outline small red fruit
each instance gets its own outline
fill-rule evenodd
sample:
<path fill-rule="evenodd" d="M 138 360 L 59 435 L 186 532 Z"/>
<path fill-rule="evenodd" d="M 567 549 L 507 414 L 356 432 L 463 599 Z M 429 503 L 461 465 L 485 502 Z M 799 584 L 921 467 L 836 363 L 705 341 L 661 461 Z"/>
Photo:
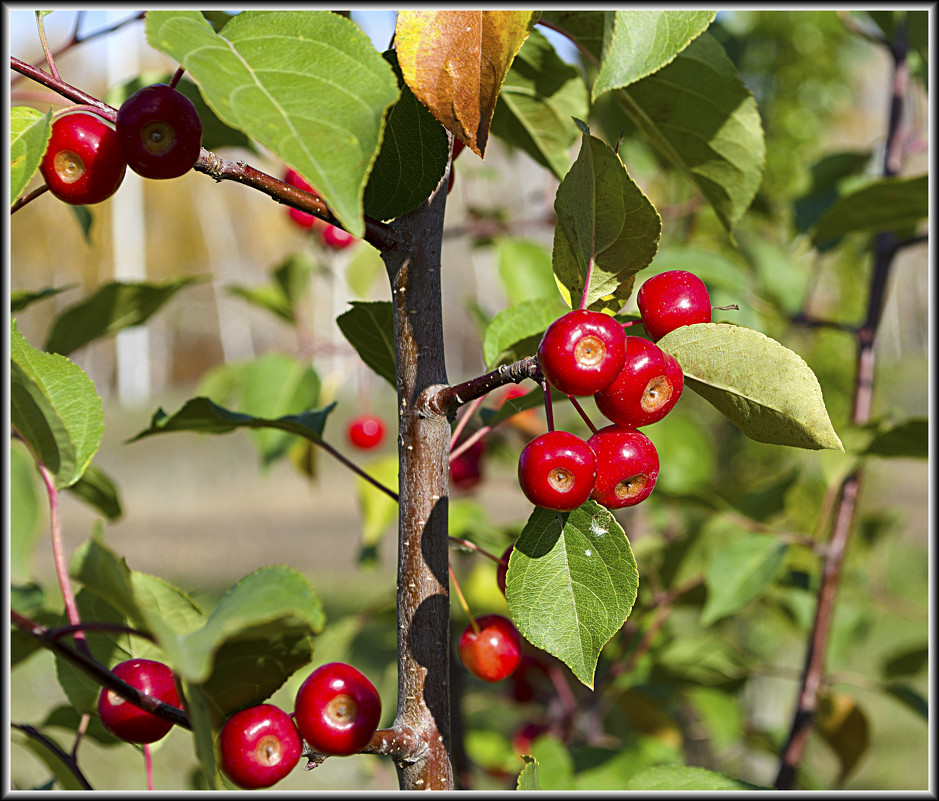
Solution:
<path fill-rule="evenodd" d="M 599 411 L 611 421 L 622 427 L 637 428 L 657 422 L 666 416 L 674 407 L 683 392 L 683 373 L 674 356 L 663 351 L 654 343 L 641 337 L 627 336 L 626 341 L 626 361 L 621 372 L 613 382 L 594 396 Z"/>
<path fill-rule="evenodd" d="M 567 512 L 577 508 L 589 499 L 595 483 L 598 469 L 594 453 L 584 440 L 566 431 L 549 431 L 528 443 L 521 453 L 518 464 L 518 479 L 524 494 L 534 504 L 553 511 Z"/>
<path fill-rule="evenodd" d="M 60 200 L 71 205 L 87 205 L 99 203 L 113 195 L 122 183 L 126 170 L 126 160 L 120 146 L 116 132 L 102 120 L 92 114 L 77 112 L 58 117 L 52 124 L 51 136 L 40 166 L 42 176 L 51 193 Z"/>
<path fill-rule="evenodd" d="M 346 756 L 360 752 L 368 743 L 376 731 L 381 713 L 380 697 L 374 685 L 357 669 L 345 663 L 335 662 L 321 665 L 303 682 L 296 697 L 295 718 L 300 734 L 313 749 L 323 754 L 338 756 Z"/>
<path fill-rule="evenodd" d="M 153 743 L 163 738 L 172 727 L 172 723 L 139 707 L 107 688 L 103 688 L 97 701 L 97 711 L 103 725 L 112 734 L 122 740 L 134 743 Z M 137 658 L 122 662 L 112 667 L 112 673 L 139 691 L 178 708 L 180 701 L 171 669 L 166 665 L 157 661 Z"/>
<path fill-rule="evenodd" d="M 357 240 L 354 236 L 342 229 L 328 224 L 320 229 L 320 235 L 323 243 L 328 247 L 334 250 L 341 250 L 353 244 Z"/>
<path fill-rule="evenodd" d="M 116 117 L 116 131 L 129 167 L 143 177 L 153 179 L 170 179 L 179 177 L 193 168 L 201 153 L 202 124 L 193 102 L 173 87 L 159 83 L 140 89 L 123 102 Z"/>
<path fill-rule="evenodd" d="M 226 721 L 219 734 L 220 768 L 230 780 L 241 788 L 250 789 L 269 787 L 281 780 L 298 764 L 302 751 L 302 742 L 294 722 L 288 714 L 272 704 L 262 704 L 238 711 Z"/>
<path fill-rule="evenodd" d="M 373 415 L 362 415 L 350 421 L 347 431 L 347 436 L 350 443 L 356 447 L 365 450 L 377 447 L 383 440 L 385 433 L 385 425 L 381 419 Z"/>
<path fill-rule="evenodd" d="M 288 216 L 296 225 L 304 229 L 314 229 L 320 221 L 315 215 L 292 208 L 287 208 Z M 285 174 L 284 182 L 290 185 L 304 190 L 313 194 L 317 194 L 311 185 L 302 178 L 297 172 L 292 169 L 288 169 Z"/>
<path fill-rule="evenodd" d="M 586 442 L 595 453 L 598 466 L 598 475 L 592 498 L 607 509 L 617 509 L 636 505 L 647 498 L 653 490 L 659 472 L 659 461 L 657 451 L 649 438 L 641 432 L 632 429 L 611 425 L 601 429 Z"/>
<path fill-rule="evenodd" d="M 698 276 L 684 270 L 673 270 L 661 273 L 646 280 L 637 292 L 637 303 L 644 327 L 653 341 L 657 341 L 668 333 L 684 325 L 711 322 L 712 312 L 709 294 L 705 284 Z"/>
<path fill-rule="evenodd" d="M 475 676 L 487 682 L 498 682 L 510 676 L 518 666 L 521 658 L 521 638 L 513 622 L 503 616 L 491 614 L 476 618 L 478 634 L 470 623 L 461 635 L 458 648 L 461 660 L 467 669 Z"/>
<path fill-rule="evenodd" d="M 574 310 L 555 320 L 545 331 L 537 352 L 538 360 L 545 377 L 551 385 L 564 394 L 578 396 L 593 395 L 614 380 L 622 368 L 625 358 L 625 336 L 622 326 L 609 315 L 585 310 Z"/>

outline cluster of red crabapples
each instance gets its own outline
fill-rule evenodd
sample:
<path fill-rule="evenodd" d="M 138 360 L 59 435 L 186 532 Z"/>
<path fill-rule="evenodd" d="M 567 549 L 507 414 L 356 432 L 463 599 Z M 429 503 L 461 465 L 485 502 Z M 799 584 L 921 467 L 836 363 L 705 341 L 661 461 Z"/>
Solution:
<path fill-rule="evenodd" d="M 194 105 L 187 97 L 169 85 L 158 83 L 140 89 L 125 100 L 118 111 L 114 128 L 93 113 L 82 111 L 66 113 L 52 123 L 50 139 L 40 166 L 40 171 L 51 193 L 59 199 L 72 205 L 98 204 L 114 194 L 122 183 L 127 167 L 143 177 L 153 179 L 167 179 L 179 177 L 193 168 L 201 152 L 202 124 Z"/>
<path fill-rule="evenodd" d="M 222 772 L 235 784 L 243 789 L 268 788 L 283 779 L 298 763 L 305 750 L 328 756 L 346 756 L 360 752 L 369 742 L 377 729 L 381 713 L 380 697 L 374 685 L 357 669 L 345 663 L 335 662 L 319 666 L 307 677 L 298 690 L 293 714 L 288 714 L 275 705 L 265 703 L 241 709 L 228 718 L 218 734 L 218 750 Z M 125 700 L 114 691 L 104 688 L 99 695 L 97 710 L 102 723 L 110 733 L 124 741 L 141 744 L 152 743 L 163 738 L 174 724 Z M 160 662 L 146 659 L 132 659 L 120 663 L 112 669 L 113 674 L 138 690 L 164 703 L 180 708 L 180 701 L 172 669 Z"/>
<path fill-rule="evenodd" d="M 343 229 L 321 220 L 315 215 L 293 208 L 287 209 L 289 219 L 300 228 L 318 235 L 323 245 L 332 250 L 342 250 L 355 243 L 355 237 Z M 288 168 L 283 179 L 285 183 L 318 196 L 314 188 L 295 170 Z"/>
<path fill-rule="evenodd" d="M 557 512 L 570 512 L 590 499 L 611 510 L 633 506 L 645 500 L 653 490 L 659 471 L 659 457 L 651 440 L 640 429 L 663 419 L 674 407 L 684 390 L 683 371 L 676 358 L 655 344 L 662 336 L 682 326 L 712 321 L 709 293 L 700 278 L 683 270 L 671 270 L 652 277 L 641 286 L 637 296 L 641 320 L 650 338 L 625 335 L 624 326 L 608 314 L 581 309 L 569 312 L 554 321 L 545 331 L 536 356 L 547 383 L 566 396 L 593 396 L 599 411 L 610 421 L 586 440 L 564 430 L 550 430 L 527 443 L 518 460 L 518 480 L 525 495 L 535 505 Z"/>

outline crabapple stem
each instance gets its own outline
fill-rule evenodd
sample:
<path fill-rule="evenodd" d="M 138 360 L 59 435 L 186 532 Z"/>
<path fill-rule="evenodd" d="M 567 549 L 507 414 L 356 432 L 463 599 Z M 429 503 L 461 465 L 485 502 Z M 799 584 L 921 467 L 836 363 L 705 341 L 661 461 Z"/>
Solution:
<path fill-rule="evenodd" d="M 177 86 L 185 71 L 185 67 L 179 67 L 174 74 L 170 80 L 168 84 L 171 88 L 175 88 Z"/>
<path fill-rule="evenodd" d="M 629 321 L 621 323 L 622 328 L 627 328 L 631 326 L 639 324 L 642 320 L 631 320 L 633 321 Z"/>
<path fill-rule="evenodd" d="M 148 791 L 154 791 L 152 757 L 150 747 L 148 743 L 143 743 L 143 749 L 147 786 Z"/>
<path fill-rule="evenodd" d="M 468 437 L 457 447 L 452 449 L 448 458 L 450 464 L 460 455 L 467 450 L 474 444 L 485 436 L 492 428 L 491 426 L 483 426 Z"/>
<path fill-rule="evenodd" d="M 475 551 L 488 558 L 500 564 L 506 564 L 506 562 L 499 557 L 483 549 L 474 543 L 464 539 L 452 536 L 447 536 L 450 542 L 458 544 Z"/>
<path fill-rule="evenodd" d="M 548 431 L 554 431 L 554 424 L 553 405 L 550 387 L 546 380 L 542 384 L 545 395 L 545 408 Z"/>
<path fill-rule="evenodd" d="M 58 492 L 51 474 L 47 467 L 40 462 L 36 463 L 48 493 L 50 512 L 50 524 L 53 554 L 56 572 L 58 579 L 68 620 L 74 626 L 80 625 L 81 621 L 74 593 L 70 583 L 59 514 Z M 75 635 L 76 645 L 87 654 L 88 648 L 83 632 L 76 630 Z"/>
<path fill-rule="evenodd" d="M 575 397 L 568 395 L 568 399 L 583 419 L 593 434 L 595 434 L 599 431 L 591 421 L 588 416 Z"/>
<path fill-rule="evenodd" d="M 469 619 L 470 623 L 475 634 L 479 636 L 480 629 L 474 617 L 471 612 L 453 571 L 452 566 L 448 566 L 449 574 L 460 604 Z"/>
<path fill-rule="evenodd" d="M 458 422 L 451 437 L 450 447 L 452 451 L 455 444 L 458 440 L 469 419 L 486 397 L 486 395 L 482 395 L 473 400 Z"/>
<path fill-rule="evenodd" d="M 43 13 L 40 11 L 35 11 L 36 15 L 38 32 L 47 63 L 51 73 L 54 78 L 59 79 L 59 75 L 55 63 L 53 55 L 49 47 L 43 23 Z"/>
<path fill-rule="evenodd" d="M 735 304 L 732 304 L 724 306 L 712 306 L 712 310 L 739 310 L 739 305 Z"/>
<path fill-rule="evenodd" d="M 45 184 L 42 185 L 17 199 L 11 206 L 11 215 L 26 205 L 33 200 L 46 192 L 50 188 Z"/>

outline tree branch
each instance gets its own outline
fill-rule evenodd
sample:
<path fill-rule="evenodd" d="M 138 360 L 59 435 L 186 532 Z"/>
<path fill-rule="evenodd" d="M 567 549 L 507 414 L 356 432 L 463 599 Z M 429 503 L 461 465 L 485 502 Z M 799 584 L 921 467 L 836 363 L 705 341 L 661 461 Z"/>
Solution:
<path fill-rule="evenodd" d="M 825 655 L 830 633 L 843 563 L 855 516 L 862 479 L 862 470 L 858 467 L 842 481 L 825 556 L 812 630 L 810 634 L 798 697 L 788 739 L 781 755 L 779 768 L 774 784 L 775 789 L 791 789 L 818 709 L 818 699 L 824 679 Z M 875 236 L 872 271 L 866 320 L 855 332 L 857 343 L 855 387 L 851 419 L 855 425 L 862 425 L 869 420 L 873 395 L 874 373 L 874 343 L 882 315 L 887 286 L 896 249 L 895 236 L 889 231 Z M 894 76 L 883 168 L 884 176 L 894 175 L 898 165 L 896 159 L 896 141 L 900 135 L 904 94 L 907 89 L 905 18 L 898 25 L 897 38 L 890 50 L 894 57 Z"/>

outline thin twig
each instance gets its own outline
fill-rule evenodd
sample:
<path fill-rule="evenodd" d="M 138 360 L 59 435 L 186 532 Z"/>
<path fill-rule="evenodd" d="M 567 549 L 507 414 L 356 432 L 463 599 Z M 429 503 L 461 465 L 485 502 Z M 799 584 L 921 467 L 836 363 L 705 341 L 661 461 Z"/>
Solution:
<path fill-rule="evenodd" d="M 73 756 L 67 753 L 52 740 L 30 725 L 11 722 L 11 727 L 22 732 L 27 736 L 40 743 L 56 755 L 74 776 L 83 789 L 88 790 L 94 789 L 82 772 Z"/>

